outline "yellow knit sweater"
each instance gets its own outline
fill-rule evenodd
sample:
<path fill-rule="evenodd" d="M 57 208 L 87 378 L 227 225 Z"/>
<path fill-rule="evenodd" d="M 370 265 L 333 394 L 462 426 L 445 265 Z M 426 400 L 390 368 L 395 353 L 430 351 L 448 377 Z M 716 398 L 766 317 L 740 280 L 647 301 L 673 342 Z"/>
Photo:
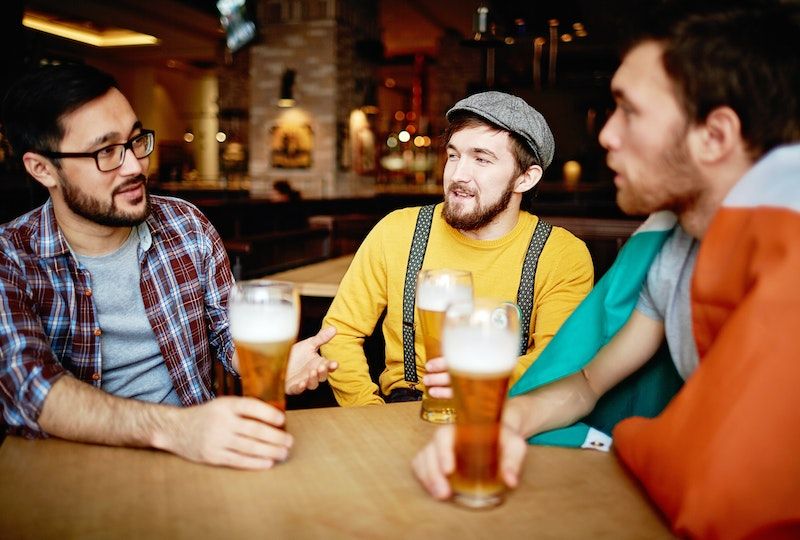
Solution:
<path fill-rule="evenodd" d="M 408 256 L 419 208 L 407 208 L 392 212 L 379 222 L 361 245 L 340 285 L 338 292 L 325 318 L 324 324 L 337 327 L 337 335 L 321 349 L 324 356 L 339 363 L 339 368 L 328 377 L 339 405 L 352 406 L 383 403 L 376 385 L 371 381 L 363 348 L 363 338 L 372 334 L 380 315 L 387 309 L 382 329 L 386 344 L 385 353 L 386 367 L 380 377 L 380 389 L 385 395 L 395 388 L 407 388 L 411 385 L 404 381 L 402 342 L 402 300 Z M 435 210 L 425 257 L 422 268 L 450 268 L 468 270 L 472 273 L 475 295 L 516 302 L 523 261 L 538 217 L 521 211 L 515 228 L 500 239 L 481 241 L 466 237 L 443 220 L 440 203 Z M 512 383 L 527 369 L 566 319 L 591 289 L 593 282 L 593 267 L 590 255 L 584 243 L 562 228 L 554 227 L 540 257 L 536 272 L 528 354 L 521 356 L 512 376 Z M 417 373 L 420 381 L 416 387 L 421 389 L 425 358 L 421 333 L 417 331 L 415 340 Z M 415 328 L 419 321 L 415 313 Z"/>

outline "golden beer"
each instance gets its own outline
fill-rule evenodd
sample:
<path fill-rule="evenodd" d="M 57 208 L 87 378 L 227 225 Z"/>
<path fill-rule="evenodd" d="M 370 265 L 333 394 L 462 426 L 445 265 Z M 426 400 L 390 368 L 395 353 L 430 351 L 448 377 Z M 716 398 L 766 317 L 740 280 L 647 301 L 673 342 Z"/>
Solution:
<path fill-rule="evenodd" d="M 242 389 L 245 396 L 255 397 L 283 411 L 286 411 L 285 384 L 285 379 L 289 356 L 293 340 L 278 342 L 255 342 L 235 341 L 236 350 L 238 355 L 240 372 L 242 379 Z"/>
<path fill-rule="evenodd" d="M 450 479 L 452 489 L 458 501 L 470 507 L 479 507 L 494 506 L 502 501 L 505 486 L 499 475 L 499 443 L 500 421 L 509 381 L 510 373 L 485 375 L 459 372 L 451 369 L 451 382 L 454 392 L 457 411 L 455 448 L 456 468 Z"/>
<path fill-rule="evenodd" d="M 473 304 L 454 305 L 447 312 L 443 334 L 443 348 L 451 378 L 456 410 L 455 470 L 449 478 L 455 502 L 471 508 L 485 508 L 501 504 L 504 498 L 505 486 L 500 476 L 499 463 L 499 440 L 502 412 L 506 397 L 511 373 L 516 363 L 519 344 L 519 312 L 514 304 L 476 299 Z"/>
<path fill-rule="evenodd" d="M 299 324 L 299 299 L 293 284 L 261 280 L 238 282 L 231 292 L 229 300 L 229 317 L 231 332 L 236 349 L 244 396 L 258 398 L 282 411 L 286 410 L 285 381 L 291 347 L 296 340 Z"/>
<path fill-rule="evenodd" d="M 446 308 L 453 302 L 472 300 L 472 285 L 471 274 L 467 271 L 444 269 L 430 269 L 419 272 L 417 281 L 416 300 L 425 350 L 425 361 L 442 356 L 441 335 Z M 452 399 L 432 398 L 425 386 L 422 401 L 421 418 L 434 423 L 450 423 L 454 421 L 455 410 Z"/>
<path fill-rule="evenodd" d="M 425 350 L 426 360 L 442 356 L 441 332 L 445 311 L 432 311 L 420 308 L 419 312 Z M 435 423 L 452 423 L 455 413 L 455 408 L 452 399 L 434 398 L 429 395 L 426 387 L 423 394 L 421 417 L 426 420 Z"/>

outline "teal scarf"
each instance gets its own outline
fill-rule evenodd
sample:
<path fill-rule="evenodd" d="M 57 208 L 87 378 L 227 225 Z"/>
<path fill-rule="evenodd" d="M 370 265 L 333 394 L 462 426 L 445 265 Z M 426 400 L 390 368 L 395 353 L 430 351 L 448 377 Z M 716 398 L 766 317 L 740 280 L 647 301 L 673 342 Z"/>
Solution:
<path fill-rule="evenodd" d="M 510 396 L 516 396 L 575 373 L 585 366 L 627 321 L 636 305 L 640 291 L 653 260 L 674 227 L 677 219 L 671 212 L 660 212 L 650 216 L 625 244 L 613 264 L 590 293 L 565 322 L 539 357 L 510 390 Z M 629 416 L 655 416 L 663 409 L 682 384 L 665 346 L 644 366 L 602 397 L 592 413 L 576 424 L 536 435 L 529 439 L 529 443 L 536 444 L 575 447 L 586 446 L 590 438 L 597 436 L 595 430 L 608 434 L 617 422 Z"/>

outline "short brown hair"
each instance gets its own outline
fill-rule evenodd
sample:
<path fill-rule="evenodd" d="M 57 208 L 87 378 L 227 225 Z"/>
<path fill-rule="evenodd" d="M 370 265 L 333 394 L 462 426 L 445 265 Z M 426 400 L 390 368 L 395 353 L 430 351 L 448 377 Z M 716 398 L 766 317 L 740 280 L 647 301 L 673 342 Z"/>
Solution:
<path fill-rule="evenodd" d="M 729 5 L 694 8 L 689 11 L 670 8 L 648 19 L 649 24 L 642 27 L 627 47 L 626 52 L 642 42 L 653 41 L 663 46 L 662 64 L 674 86 L 677 97 L 689 122 L 694 124 L 703 122 L 714 109 L 724 105 L 735 111 L 741 123 L 741 131 L 752 157 L 756 159 L 776 146 L 800 140 L 800 12 L 800 7 L 763 1 Z"/>

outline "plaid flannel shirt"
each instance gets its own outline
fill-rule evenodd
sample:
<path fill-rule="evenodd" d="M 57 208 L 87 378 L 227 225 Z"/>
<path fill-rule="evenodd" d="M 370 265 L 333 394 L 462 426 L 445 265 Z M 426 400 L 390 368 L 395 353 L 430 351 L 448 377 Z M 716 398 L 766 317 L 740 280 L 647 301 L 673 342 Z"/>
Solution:
<path fill-rule="evenodd" d="M 38 423 L 43 404 L 54 382 L 68 372 L 82 381 L 100 389 L 102 376 L 101 335 L 91 289 L 91 276 L 74 258 L 63 235 L 57 225 L 51 200 L 44 205 L 0 227 L 0 406 L 4 422 L 11 431 L 28 435 L 43 435 Z M 212 363 L 215 357 L 231 372 L 233 349 L 226 309 L 227 297 L 233 281 L 227 256 L 220 238 L 208 220 L 191 204 L 174 198 L 151 196 L 152 212 L 145 222 L 150 234 L 140 234 L 139 258 L 141 270 L 140 286 L 146 313 L 164 358 L 173 384 L 184 406 L 199 404 L 212 398 Z"/>

